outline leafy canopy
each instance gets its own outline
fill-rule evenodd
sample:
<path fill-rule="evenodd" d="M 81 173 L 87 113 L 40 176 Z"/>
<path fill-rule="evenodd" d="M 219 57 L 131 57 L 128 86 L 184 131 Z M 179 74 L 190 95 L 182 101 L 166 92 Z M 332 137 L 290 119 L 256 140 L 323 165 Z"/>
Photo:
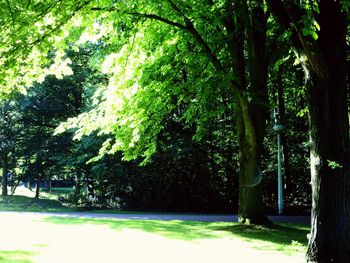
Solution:
<path fill-rule="evenodd" d="M 230 45 L 223 18 L 232 13 L 232 3 L 228 1 L 120 1 L 99 1 L 95 0 L 79 1 L 66 0 L 58 1 L 20 1 L 10 0 L 3 4 L 4 13 L 2 31 L 4 36 L 0 41 L 0 84 L 2 92 L 9 92 L 16 88 L 24 89 L 36 81 L 43 81 L 45 76 L 52 74 L 60 77 L 74 73 L 69 68 L 71 62 L 64 53 L 68 49 L 79 50 L 84 44 L 93 43 L 99 46 L 91 59 L 91 63 L 109 78 L 108 84 L 96 90 L 94 107 L 88 111 L 62 125 L 58 132 L 71 128 L 76 129 L 76 138 L 80 138 L 97 130 L 101 134 L 115 134 L 114 138 L 106 141 L 101 150 L 101 155 L 106 152 L 113 153 L 120 150 L 124 152 L 125 159 L 131 159 L 141 154 L 147 160 L 155 152 L 157 135 L 162 128 L 162 119 L 169 118 L 175 109 L 181 107 L 181 114 L 185 122 L 195 122 L 198 128 L 197 135 L 199 137 L 206 132 L 206 122 L 212 118 L 223 119 L 223 95 L 231 92 L 226 85 L 229 73 L 231 79 L 233 75 L 229 53 Z M 53 57 L 54 63 L 49 62 Z"/>

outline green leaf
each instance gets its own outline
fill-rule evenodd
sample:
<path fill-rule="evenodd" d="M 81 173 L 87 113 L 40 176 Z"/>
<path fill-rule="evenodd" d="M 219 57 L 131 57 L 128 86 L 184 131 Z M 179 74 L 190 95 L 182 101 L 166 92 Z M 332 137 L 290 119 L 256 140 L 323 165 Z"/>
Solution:
<path fill-rule="evenodd" d="M 328 165 L 331 169 L 343 168 L 343 166 L 342 166 L 338 163 L 334 161 L 328 160 L 327 159 Z"/>
<path fill-rule="evenodd" d="M 320 31 L 320 26 L 316 20 L 314 20 L 314 25 L 317 30 Z"/>
<path fill-rule="evenodd" d="M 304 37 L 305 36 L 309 35 L 309 28 L 305 27 L 304 27 L 302 32 L 303 32 Z"/>

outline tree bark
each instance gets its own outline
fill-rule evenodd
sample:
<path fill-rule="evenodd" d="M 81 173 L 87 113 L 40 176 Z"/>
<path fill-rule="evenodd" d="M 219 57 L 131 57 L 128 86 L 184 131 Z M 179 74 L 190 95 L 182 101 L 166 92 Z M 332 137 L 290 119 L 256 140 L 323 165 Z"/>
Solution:
<path fill-rule="evenodd" d="M 8 194 L 7 186 L 8 184 L 7 176 L 8 170 L 8 156 L 6 152 L 4 152 L 2 158 L 2 170 L 3 168 L 2 175 L 2 196 L 7 196 Z"/>
<path fill-rule="evenodd" d="M 51 179 L 47 180 L 46 184 L 46 188 L 49 193 L 53 192 L 52 191 L 52 186 L 51 188 L 52 183 L 51 185 Z"/>
<path fill-rule="evenodd" d="M 238 214 L 240 223 L 249 224 L 265 224 L 270 223 L 265 212 L 262 196 L 262 176 L 260 170 L 260 166 L 258 152 L 258 148 L 256 132 L 253 122 L 249 112 L 249 106 L 247 98 L 241 95 L 237 98 L 238 103 L 236 115 L 238 135 L 240 168 L 239 177 L 239 207 Z"/>
<path fill-rule="evenodd" d="M 245 20 L 245 29 L 247 33 L 247 40 L 248 56 L 247 63 L 249 74 L 250 86 L 246 88 L 247 92 L 239 94 L 237 101 L 237 121 L 238 137 L 240 149 L 239 208 L 239 221 L 243 223 L 265 224 L 270 223 L 266 215 L 264 207 L 262 191 L 261 157 L 263 153 L 263 140 L 266 134 L 266 122 L 268 115 L 267 71 L 266 52 L 265 48 L 266 38 L 266 17 L 263 8 L 263 1 L 252 7 L 249 14 L 248 9 L 243 0 L 243 9 L 249 18 Z M 247 98 L 251 95 L 251 99 Z"/>
<path fill-rule="evenodd" d="M 350 207 L 349 140 L 348 118 L 344 108 L 346 99 L 345 94 L 345 88 L 341 93 L 341 83 L 333 81 L 320 82 L 319 78 L 311 76 L 314 82 L 310 88 L 309 106 L 310 116 L 311 163 L 312 201 L 311 233 L 309 239 L 307 255 L 309 262 L 350 262 Z"/>
<path fill-rule="evenodd" d="M 20 182 L 20 179 L 18 179 L 16 183 L 14 181 L 13 186 L 11 190 L 11 195 L 13 195 L 15 193 L 16 189 L 18 186 Z"/>
<path fill-rule="evenodd" d="M 39 198 L 40 192 L 41 177 L 40 174 L 38 174 L 36 180 L 36 187 L 35 194 L 35 198 Z"/>
<path fill-rule="evenodd" d="M 76 196 L 79 196 L 81 192 L 81 179 L 80 179 L 81 177 L 80 172 L 77 171 L 76 173 L 77 173 L 75 177 L 75 187 L 74 192 Z"/>
<path fill-rule="evenodd" d="M 340 3 L 333 1 L 321 1 L 320 6 L 320 24 L 321 28 L 319 46 L 318 50 L 314 51 L 319 60 L 316 68 L 312 63 L 309 67 L 308 103 L 310 122 L 312 195 L 311 233 L 309 239 L 307 258 L 309 262 L 350 262 L 350 160 L 349 127 L 346 72 L 346 35 L 347 29 L 345 16 L 341 11 Z"/>
<path fill-rule="evenodd" d="M 308 244 L 307 257 L 307 262 L 327 263 L 331 262 L 344 263 L 350 262 L 350 179 L 349 112 L 347 94 L 347 75 L 346 46 L 347 24 L 346 15 L 342 10 L 341 1 L 325 0 L 318 2 L 319 14 L 315 15 L 320 28 L 317 40 L 311 40 L 309 36 L 303 36 L 301 25 L 302 16 L 299 11 L 302 10 L 295 1 L 276 1 L 268 0 L 270 9 L 274 14 L 282 27 L 288 29 L 291 24 L 296 25 L 293 36 L 291 40 L 296 52 L 304 57 L 304 63 L 305 77 L 307 81 L 307 95 L 310 125 L 310 139 L 312 200 L 311 223 L 311 231 Z"/>
<path fill-rule="evenodd" d="M 31 192 L 32 190 L 32 180 L 30 175 L 28 178 L 28 188 Z"/>

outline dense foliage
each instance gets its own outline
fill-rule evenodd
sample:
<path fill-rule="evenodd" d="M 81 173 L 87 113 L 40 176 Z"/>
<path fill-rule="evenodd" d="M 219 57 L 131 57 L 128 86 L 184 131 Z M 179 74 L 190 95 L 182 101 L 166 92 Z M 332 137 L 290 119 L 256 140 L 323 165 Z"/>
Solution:
<path fill-rule="evenodd" d="M 163 130 L 157 136 L 157 151 L 146 165 L 141 166 L 142 158 L 131 161 L 124 161 L 121 154 L 104 155 L 96 160 L 101 144 L 108 138 L 113 138 L 108 135 L 98 135 L 94 133 L 84 136 L 79 140 L 72 141 L 73 132 L 61 133 L 59 125 L 61 121 L 81 113 L 90 112 L 101 98 L 96 90 L 106 79 L 105 75 L 95 70 L 87 63 L 92 50 L 100 48 L 96 45 L 78 52 L 68 51 L 69 57 L 72 61 L 71 67 L 75 74 L 59 80 L 49 76 L 42 84 L 37 84 L 30 88 L 26 96 L 19 95 L 12 97 L 12 104 L 21 105 L 11 111 L 19 116 L 16 126 L 7 125 L 4 127 L 16 127 L 19 138 L 16 152 L 11 152 L 18 163 L 12 163 L 10 169 L 17 169 L 17 177 L 33 183 L 39 180 L 75 180 L 76 192 L 66 201 L 76 205 L 141 210 L 196 212 L 237 212 L 238 184 L 238 145 L 234 135 L 235 123 L 229 115 L 223 120 L 204 115 L 207 119 L 200 128 L 200 136 L 198 135 L 199 123 L 185 121 L 180 114 L 188 107 L 183 103 L 167 115 Z M 307 162 L 307 133 L 305 116 L 299 116 L 303 101 L 298 86 L 303 82 L 293 76 L 285 80 L 286 103 L 285 107 L 288 121 L 285 132 L 288 140 L 289 158 L 289 173 L 286 187 L 290 189 L 286 197 L 286 213 L 307 213 L 309 209 L 309 198 Z M 275 213 L 277 200 L 276 154 L 276 135 L 272 128 L 273 121 L 271 119 L 265 143 L 264 163 L 263 172 L 265 176 L 264 197 L 269 213 Z M 277 106 L 277 89 L 271 81 L 271 105 Z M 296 100 L 301 102 L 301 107 L 295 107 Z M 226 107 L 234 107 L 232 100 Z M 89 184 L 94 187 L 88 189 Z M 87 198 L 90 193 L 92 198 Z"/>

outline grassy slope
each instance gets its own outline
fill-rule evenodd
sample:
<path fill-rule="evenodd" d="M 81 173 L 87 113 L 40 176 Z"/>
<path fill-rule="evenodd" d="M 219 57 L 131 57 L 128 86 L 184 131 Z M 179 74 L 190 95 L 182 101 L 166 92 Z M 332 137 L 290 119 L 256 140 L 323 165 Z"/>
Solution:
<path fill-rule="evenodd" d="M 35 191 L 30 190 L 22 186 L 17 187 L 14 195 L 4 196 L 0 196 L 0 211 L 13 211 L 36 212 L 63 212 L 74 211 L 74 210 L 63 206 L 59 201 L 57 201 L 60 196 L 66 197 L 72 190 L 72 188 L 52 188 L 50 193 L 43 190 L 40 191 L 40 198 L 34 198 L 35 194 Z"/>
<path fill-rule="evenodd" d="M 25 196 L 0 196 L 0 211 L 15 211 L 34 212 L 38 212 L 43 211 L 50 212 L 71 211 L 70 209 L 63 207 L 61 203 L 55 200 L 45 199 L 37 199 Z"/>

